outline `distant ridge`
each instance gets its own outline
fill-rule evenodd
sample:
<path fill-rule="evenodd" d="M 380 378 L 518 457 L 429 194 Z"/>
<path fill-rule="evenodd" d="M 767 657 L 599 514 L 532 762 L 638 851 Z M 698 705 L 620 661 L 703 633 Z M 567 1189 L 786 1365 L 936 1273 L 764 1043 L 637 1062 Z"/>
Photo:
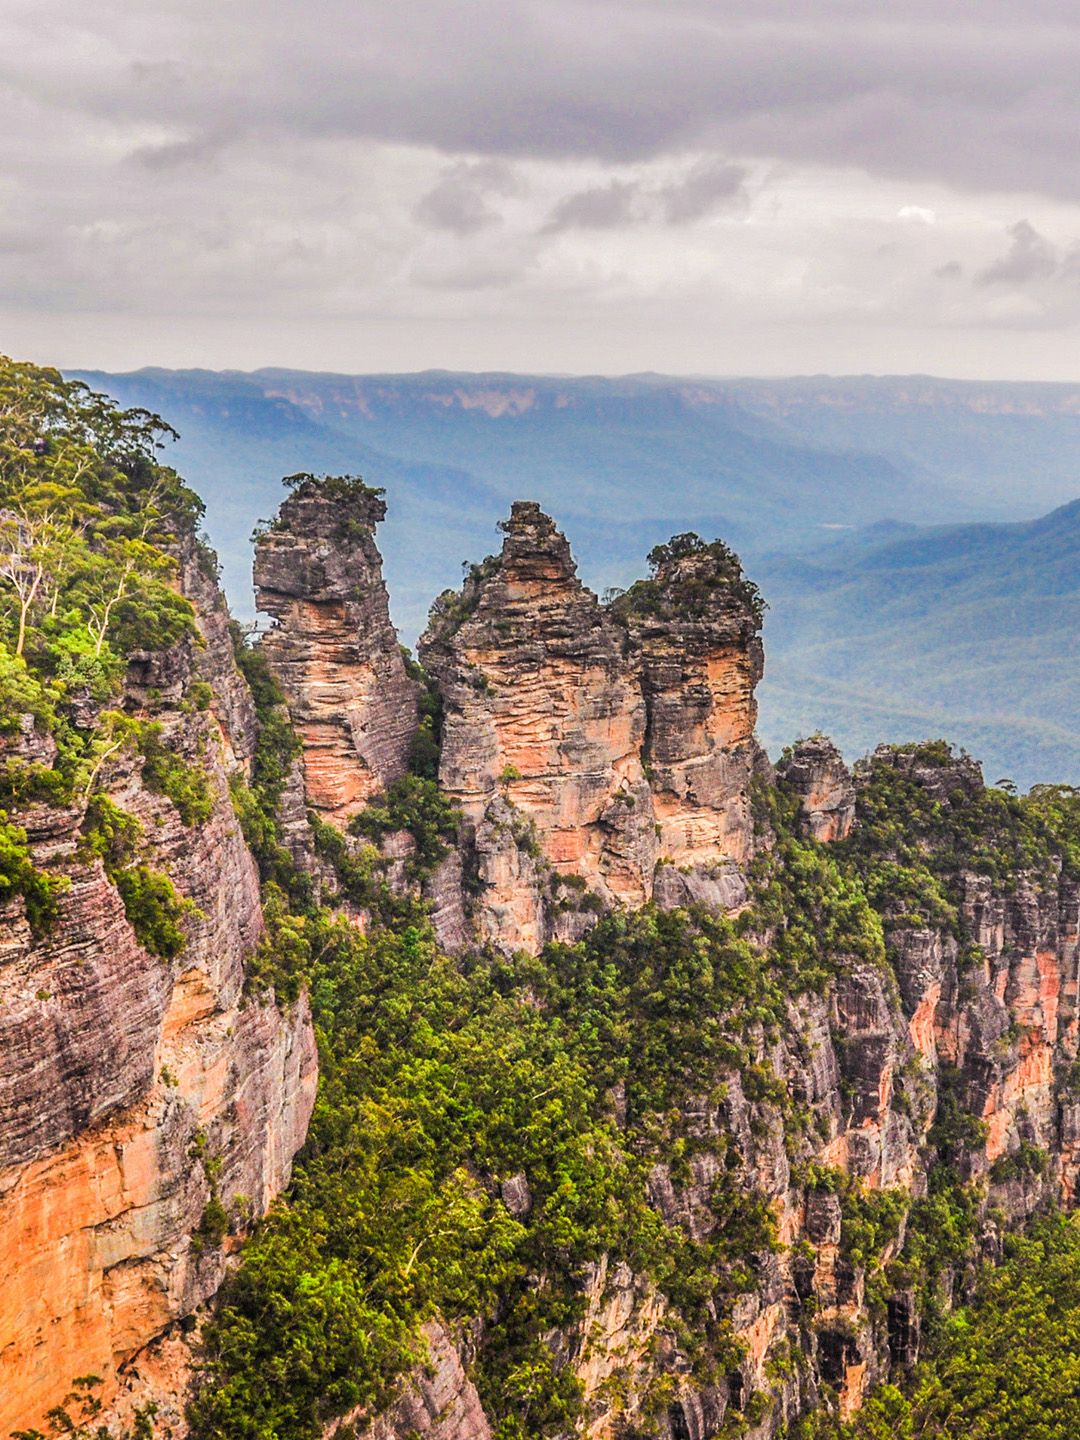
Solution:
<path fill-rule="evenodd" d="M 249 373 L 154 369 L 119 375 L 83 371 L 80 376 L 129 405 L 144 405 L 165 415 L 183 435 L 173 458 L 207 500 L 207 522 L 237 614 L 252 614 L 249 534 L 278 505 L 280 476 L 300 470 L 358 473 L 386 489 L 390 513 L 382 536 L 397 625 L 410 643 L 422 627 L 432 594 L 458 583 L 461 565 L 497 547 L 495 525 L 512 498 L 529 495 L 563 517 L 586 580 L 597 590 L 637 579 L 657 533 L 693 530 L 734 544 L 770 601 L 761 730 L 772 749 L 817 727 L 829 729 L 851 757 L 876 741 L 947 733 L 1019 783 L 1080 774 L 1075 600 L 1076 496 L 1080 494 L 1080 385 L 957 381 L 924 376 L 763 379 L 629 375 L 615 378 L 456 372 L 350 375 L 271 368 Z"/>

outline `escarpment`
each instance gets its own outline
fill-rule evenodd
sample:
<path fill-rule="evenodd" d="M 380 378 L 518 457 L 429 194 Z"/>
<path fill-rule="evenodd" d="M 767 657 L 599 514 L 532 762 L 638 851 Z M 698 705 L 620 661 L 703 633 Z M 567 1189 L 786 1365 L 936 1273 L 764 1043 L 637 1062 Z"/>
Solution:
<path fill-rule="evenodd" d="M 308 806 L 342 826 L 363 804 L 406 770 L 409 747 L 418 720 L 415 687 L 408 677 L 389 613 L 380 557 L 373 538 L 374 526 L 385 517 L 386 507 L 379 493 L 346 477 L 320 486 L 309 477 L 302 479 L 256 545 L 254 573 L 258 605 L 277 621 L 261 643 L 289 704 L 291 717 L 303 743 L 303 772 Z"/>
<path fill-rule="evenodd" d="M 629 1037 L 624 1077 L 607 1092 L 604 1111 L 626 1149 L 647 1161 L 646 1201 L 695 1264 L 710 1266 L 705 1307 L 696 1310 L 677 1282 L 615 1244 L 573 1269 L 574 1312 L 535 1341 L 579 1399 L 573 1431 L 607 1440 L 648 1430 L 672 1440 L 705 1440 L 732 1425 L 766 1438 L 822 1403 L 850 1416 L 874 1383 L 903 1376 L 922 1352 L 924 1312 L 961 1293 L 979 1253 L 994 1253 L 1002 1230 L 1056 1199 L 1072 1205 L 1077 1189 L 1077 887 L 1066 849 L 1037 807 L 986 789 L 974 763 L 936 746 L 883 749 L 852 774 L 824 736 L 797 744 L 773 772 L 756 745 L 754 689 L 762 673 L 760 600 L 726 547 L 681 536 L 652 552 L 650 577 L 603 604 L 578 579 L 566 539 L 534 503 L 517 502 L 504 526 L 503 548 L 436 603 L 419 654 L 439 702 L 438 784 L 461 811 L 460 868 L 474 931 L 457 939 L 538 953 L 541 965 L 584 967 L 599 953 L 631 989 L 634 964 L 662 965 L 663 943 L 631 941 L 638 914 L 737 916 L 728 932 L 763 964 L 722 1003 L 709 992 L 730 961 L 717 952 L 689 1004 L 690 1025 L 719 1025 L 727 1039 L 684 1075 L 658 1142 L 655 1077 L 645 1083 Z M 358 1414 L 372 1435 L 455 1437 L 463 1424 L 494 1429 L 514 1403 L 483 1380 L 505 1301 L 459 1346 L 438 1329 L 429 1371 L 416 1370 L 387 1410 Z M 544 1175 L 521 1169 L 491 1177 L 490 1188 L 527 1232 L 543 1212 Z M 648 1010 L 676 973 L 664 970 L 645 985 L 630 1030 L 641 1044 L 669 1015 Z M 532 971 L 526 1004 L 544 1009 L 543 988 Z M 697 946 L 735 943 L 705 931 Z M 595 991 L 583 1022 L 596 1025 Z"/>
<path fill-rule="evenodd" d="M 0 938 L 0 1270 L 0 1432 L 40 1424 L 77 1376 L 97 1374 L 110 1398 L 126 1365 L 218 1290 L 230 1252 L 285 1185 L 308 1124 L 316 1081 L 315 1046 L 306 999 L 287 1010 L 245 988 L 245 969 L 263 934 L 258 877 L 230 803 L 229 772 L 242 772 L 254 744 L 252 702 L 233 660 L 223 599 L 187 541 L 181 566 L 188 594 L 197 599 L 199 633 L 166 650 L 133 654 L 125 687 L 127 714 L 147 740 L 142 746 L 119 726 L 114 742 L 102 741 L 92 781 L 69 803 L 25 802 L 8 814 L 25 832 L 32 863 L 63 883 L 50 924 L 38 925 L 21 896 L 5 903 Z M 54 764 L 56 744 L 30 712 L 0 742 L 6 775 Z M 177 776 L 191 782 L 191 794 L 175 788 Z"/>
<path fill-rule="evenodd" d="M 0 1255 L 17 1282 L 0 1286 L 0 1424 L 34 1425 L 76 1374 L 103 1373 L 108 1398 L 136 1372 L 174 1424 L 188 1399 L 192 1440 L 235 1434 L 482 1440 L 484 1436 L 772 1440 L 823 1408 L 850 1417 L 880 1380 L 903 1383 L 1002 1236 L 1050 1204 L 1075 1205 L 1080 1184 L 1080 812 L 1070 791 L 1017 796 L 985 786 L 977 764 L 940 743 L 883 748 L 851 770 L 824 736 L 800 742 L 771 766 L 754 739 L 762 601 L 725 545 L 680 535 L 651 552 L 649 577 L 602 602 L 579 581 L 567 540 L 535 503 L 513 505 L 501 550 L 435 603 L 417 667 L 398 648 L 374 536 L 384 502 L 359 481 L 300 477 L 256 553 L 260 605 L 277 620 L 258 648 L 233 650 L 226 608 L 191 538 L 177 543 L 181 590 L 194 602 L 198 632 L 126 648 L 109 719 L 90 683 L 73 685 L 51 730 L 39 694 L 0 733 L 6 795 L 30 864 L 5 883 L 0 968 Z M 196 1382 L 186 1390 L 183 1320 L 212 1296 Z M 60 804 L 54 780 L 81 724 L 97 727 Z M 317 1110 L 313 1017 L 326 1063 Z"/>

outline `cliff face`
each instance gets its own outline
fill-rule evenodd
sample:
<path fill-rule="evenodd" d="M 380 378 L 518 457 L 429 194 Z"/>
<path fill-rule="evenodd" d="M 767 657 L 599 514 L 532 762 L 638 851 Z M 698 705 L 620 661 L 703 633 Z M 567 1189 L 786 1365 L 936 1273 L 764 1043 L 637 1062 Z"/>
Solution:
<path fill-rule="evenodd" d="M 278 622 L 261 642 L 289 704 L 291 718 L 304 746 L 303 767 L 307 805 L 342 826 L 369 799 L 405 771 L 409 745 L 417 723 L 416 688 L 408 678 L 389 612 L 373 527 L 386 516 L 385 502 L 361 483 L 342 480 L 333 492 L 302 483 L 282 506 L 274 525 L 259 538 L 254 559 L 257 605 Z"/>
<path fill-rule="evenodd" d="M 732 1316 L 744 1357 L 719 1386 L 678 1385 L 658 1432 L 672 1440 L 707 1440 L 754 1392 L 771 1398 L 764 1418 L 745 1432 L 765 1438 L 833 1392 L 841 1415 L 851 1416 L 872 1384 L 904 1373 L 919 1356 L 921 1316 L 906 1239 L 924 1223 L 913 1211 L 932 1184 L 964 1184 L 976 1196 L 983 1247 L 994 1254 L 1002 1235 L 1051 1200 L 1072 1207 L 1078 1200 L 1077 987 L 1079 882 L 1064 875 L 1053 855 L 1032 871 L 993 876 L 961 863 L 943 875 L 957 912 L 927 923 L 900 886 L 883 899 L 888 968 L 843 956 L 827 990 L 789 1001 L 787 1022 L 772 1040 L 762 1032 L 759 1052 L 806 1118 L 795 1141 L 776 1103 L 752 1097 L 736 1070 L 719 1076 L 722 1100 L 702 1098 L 689 1132 L 705 1147 L 679 1179 L 672 1164 L 657 1164 L 651 1183 L 652 1202 L 668 1221 L 704 1238 L 717 1232 L 711 1190 L 723 1168 L 707 1150 L 722 1137 L 745 1158 L 744 1185 L 768 1197 L 783 1247 L 754 1257 L 755 1283 L 736 1301 Z M 852 780 L 829 743 L 817 739 L 798 745 L 781 770 L 781 781 L 799 804 L 798 825 L 805 833 L 837 836 L 881 823 L 880 780 L 898 771 L 919 808 L 990 827 L 981 773 L 966 757 L 946 762 L 917 748 L 880 750 Z M 577 1332 L 575 1364 L 593 1401 L 588 1434 L 615 1438 L 640 1417 L 656 1374 L 681 1368 L 671 1352 L 667 1308 L 644 1277 L 600 1267 L 590 1282 L 587 1316 Z M 860 1227 L 873 1205 L 896 1205 L 896 1219 L 869 1248 Z M 630 1354 L 629 1389 L 616 1407 L 604 1396 L 603 1379 Z M 804 1360 L 779 1380 L 768 1361 L 794 1352 Z"/>
<path fill-rule="evenodd" d="M 588 918 L 572 902 L 582 885 L 604 903 L 636 907 L 655 897 L 672 905 L 694 897 L 732 908 L 743 899 L 740 869 L 753 852 L 748 786 L 759 754 L 753 738 L 754 688 L 762 670 L 754 616 L 732 592 L 719 589 L 712 556 L 693 552 L 661 562 L 641 604 L 605 609 L 578 579 L 566 540 L 536 504 L 517 501 L 506 524 L 502 554 L 475 570 L 460 594 L 442 597 L 420 646 L 421 658 L 438 686 L 444 709 L 440 782 L 462 807 L 471 828 L 478 873 L 477 909 L 483 935 L 503 945 L 537 949 L 551 936 L 577 933 Z"/>
<path fill-rule="evenodd" d="M 604 605 L 579 582 L 566 540 L 535 504 L 519 502 L 506 523 L 502 554 L 474 568 L 462 591 L 437 601 L 420 653 L 442 703 L 439 782 L 464 813 L 460 852 L 445 863 L 433 895 L 453 920 L 456 946 L 484 939 L 508 951 L 583 936 L 604 910 L 697 904 L 746 919 L 751 944 L 782 957 L 788 931 L 805 921 L 826 962 L 811 982 L 786 974 L 782 1018 L 752 1020 L 740 1039 L 742 1059 L 701 1070 L 670 1145 L 651 1161 L 647 1199 L 673 1231 L 722 1249 L 740 1216 L 717 1199 L 734 1183 L 740 1203 L 760 1200 L 775 1227 L 775 1243 L 752 1247 L 730 1292 L 718 1289 L 699 1325 L 712 1336 L 712 1378 L 698 1379 L 683 1319 L 656 1280 L 607 1253 L 578 1274 L 578 1317 L 552 1329 L 543 1342 L 581 1387 L 580 1433 L 606 1440 L 648 1430 L 670 1440 L 707 1440 L 731 1420 L 763 1440 L 829 1395 L 850 1415 L 874 1382 L 909 1368 L 919 1356 L 923 1271 L 909 1246 L 931 1187 L 967 1186 L 972 1241 L 992 1252 L 1007 1227 L 1055 1196 L 1073 1204 L 1080 1175 L 1080 1101 L 1076 1094 L 1079 887 L 1058 854 L 1027 855 L 973 763 L 926 746 L 882 751 L 853 775 L 823 736 L 796 745 L 773 776 L 754 739 L 754 688 L 762 673 L 759 603 L 728 550 L 681 536 L 653 553 L 651 577 Z M 336 649 L 340 611 L 277 598 L 325 593 L 352 553 L 324 508 L 290 510 L 291 535 L 264 539 L 259 581 L 281 620 L 266 649 L 307 741 L 308 800 L 316 804 L 333 725 L 333 774 L 369 777 L 358 739 L 376 722 L 345 726 L 318 705 L 328 693 L 372 716 L 371 670 L 354 657 L 389 653 L 387 606 L 370 530 L 382 510 L 364 509 L 362 586 L 349 601 L 349 648 Z M 416 1369 L 381 1416 L 355 1415 L 373 1440 L 454 1440 L 494 1429 L 470 1377 L 471 1350 L 432 1325 L 429 1366 Z M 410 688 L 404 712 L 382 780 L 400 775 L 417 711 Z M 527 1224 L 533 1205 L 525 1173 L 498 1182 L 505 1208 Z M 340 782 L 326 814 L 344 820 L 372 792 Z M 847 885 L 871 896 L 859 935 L 843 929 Z M 609 1109 L 629 1148 L 642 1141 L 617 1085 Z M 464 875 L 475 933 L 470 936 L 454 897 Z M 791 811 L 784 823 L 758 810 L 766 791 Z M 967 1261 L 943 1263 L 944 1301 Z M 819 860 L 833 846 L 839 870 Z"/>
<path fill-rule="evenodd" d="M 37 804 L 12 817 L 26 830 L 35 864 L 69 880 L 48 933 L 34 936 L 20 898 L 5 906 L 0 941 L 0 1266 L 8 1280 L 0 1289 L 0 1432 L 39 1423 L 78 1375 L 101 1374 L 111 1394 L 118 1371 L 153 1339 L 215 1292 L 244 1227 L 283 1188 L 308 1124 L 316 1078 L 314 1040 L 306 1001 L 283 1014 L 271 1000 L 244 995 L 244 967 L 263 931 L 256 871 L 231 808 L 227 773 L 252 753 L 251 699 L 233 661 L 223 601 L 192 555 L 185 556 L 185 584 L 199 603 L 201 642 L 134 659 L 129 674 L 127 704 L 137 712 L 152 691 L 155 719 L 171 752 L 206 774 L 209 817 L 186 826 L 171 799 L 148 788 L 139 753 L 120 747 L 98 775 L 108 797 L 142 828 L 141 859 L 188 901 L 187 944 L 172 960 L 146 951 L 135 935 L 120 895 L 80 835 L 86 800 L 67 809 Z M 50 763 L 53 746 L 28 717 L 4 755 Z M 209 1201 L 218 1199 L 230 1216 L 231 1237 L 200 1234 Z M 200 711 L 191 700 L 195 680 L 214 687 L 210 708 Z"/>

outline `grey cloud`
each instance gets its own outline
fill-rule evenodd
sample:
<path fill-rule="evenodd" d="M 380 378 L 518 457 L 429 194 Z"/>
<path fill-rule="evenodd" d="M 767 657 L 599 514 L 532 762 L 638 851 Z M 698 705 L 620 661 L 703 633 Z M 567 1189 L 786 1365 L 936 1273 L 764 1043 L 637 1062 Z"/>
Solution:
<path fill-rule="evenodd" d="M 613 229 L 642 218 L 639 207 L 640 187 L 634 182 L 613 180 L 606 185 L 590 188 L 570 194 L 557 205 L 543 228 L 544 233 L 556 233 L 570 229 Z"/>
<path fill-rule="evenodd" d="M 627 180 L 613 179 L 608 184 L 577 191 L 565 197 L 553 210 L 543 229 L 543 233 L 556 233 L 570 229 L 612 229 L 654 220 L 673 226 L 688 224 L 703 218 L 717 209 L 747 199 L 745 167 L 711 156 L 696 163 L 680 177 L 663 185 L 648 185 L 639 179 Z"/>
<path fill-rule="evenodd" d="M 981 286 L 1000 284 L 1020 284 L 1053 278 L 1060 270 L 1061 260 L 1055 247 L 1026 220 L 1022 219 L 1010 227 L 1011 244 L 1006 254 L 978 274 L 975 281 Z"/>
<path fill-rule="evenodd" d="M 1080 254 L 1066 247 L 1080 219 L 1032 193 L 1080 201 L 1074 137 L 1080 126 L 1080 25 L 1073 0 L 897 0 L 887 8 L 850 0 L 492 0 L 397 0 L 158 0 L 153 6 L 106 0 L 51 0 L 46 44 L 38 0 L 10 0 L 0 7 L 0 192 L 7 229 L 0 237 L 0 299 L 7 317 L 25 314 L 34 345 L 36 316 L 68 317 L 69 357 L 99 343 L 94 317 L 110 312 L 132 363 L 166 356 L 175 330 L 217 324 L 223 337 L 214 356 L 192 344 L 188 363 L 225 362 L 271 337 L 283 364 L 327 337 L 342 357 L 376 333 L 381 344 L 440 320 L 414 355 L 418 365 L 468 353 L 476 314 L 491 315 L 488 359 L 517 359 L 551 366 L 647 364 L 661 330 L 669 337 L 653 363 L 709 366 L 721 352 L 701 337 L 729 326 L 741 357 L 746 337 L 766 334 L 754 364 L 919 366 L 923 351 L 891 348 L 890 325 L 918 338 L 919 326 L 1025 323 L 1064 327 L 1080 314 Z M 937 208 L 940 229 L 890 240 L 888 216 L 907 203 Z M 748 202 L 742 161 L 752 170 L 755 227 L 705 224 Z M 1027 215 L 1031 232 L 986 239 L 987 215 Z M 982 284 L 945 287 L 927 273 L 953 254 L 939 279 L 982 276 Z M 965 197 L 1005 188 L 1031 195 L 1021 204 Z M 923 190 L 921 181 L 951 185 L 949 198 Z M 573 231 L 577 244 L 547 244 L 551 234 Z M 992 363 L 975 345 L 970 369 Z M 627 244 L 603 243 L 621 227 Z M 995 364 L 1012 369 L 1012 347 Z"/>
<path fill-rule="evenodd" d="M 680 181 L 661 188 L 657 193 L 667 222 L 674 225 L 692 222 L 703 218 L 721 205 L 746 199 L 745 183 L 748 171 L 742 166 L 719 160 L 700 162 Z"/>
<path fill-rule="evenodd" d="M 519 192 L 520 187 L 510 166 L 502 162 L 490 160 L 481 162 L 460 162 L 448 168 L 435 186 L 419 201 L 414 210 L 414 217 L 428 227 L 447 231 L 460 235 L 467 235 L 497 223 L 500 218 L 499 212 L 489 202 L 490 195 L 509 196 Z"/>
<path fill-rule="evenodd" d="M 881 175 L 935 179 L 969 187 L 1038 189 L 1061 196 L 1080 197 L 1074 138 L 1080 122 L 1080 30 L 1073 6 L 993 0 L 977 8 L 898 0 L 885 11 L 846 0 L 823 0 L 809 12 L 804 1 L 686 0 L 472 0 L 466 7 L 435 0 L 315 1 L 234 0 L 228 7 L 197 0 L 164 0 L 153 8 L 106 0 L 94 8 L 98 45 L 80 44 L 87 25 L 81 0 L 58 0 L 50 13 L 51 35 L 39 58 L 16 46 L 0 69 L 12 87 L 57 108 L 196 131 L 225 123 L 272 133 L 345 136 L 430 146 L 449 154 L 598 159 L 626 164 L 663 154 L 707 149 L 866 168 Z"/>
<path fill-rule="evenodd" d="M 958 280 L 962 278 L 963 274 L 963 267 L 959 261 L 955 260 L 951 260 L 946 262 L 937 268 L 934 273 L 937 278 L 949 280 Z"/>

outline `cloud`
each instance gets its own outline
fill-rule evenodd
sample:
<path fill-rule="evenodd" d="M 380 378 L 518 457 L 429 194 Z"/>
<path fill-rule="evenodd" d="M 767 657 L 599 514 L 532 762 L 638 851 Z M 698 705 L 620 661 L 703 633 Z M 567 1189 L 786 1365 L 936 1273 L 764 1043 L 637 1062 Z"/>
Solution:
<path fill-rule="evenodd" d="M 642 217 L 640 206 L 641 191 L 638 183 L 612 179 L 607 185 L 588 188 L 568 195 L 557 204 L 543 228 L 543 233 L 556 233 L 570 229 L 611 229 L 635 222 Z"/>
<path fill-rule="evenodd" d="M 719 207 L 747 198 L 745 186 L 747 171 L 744 166 L 716 159 L 711 159 L 699 163 L 681 180 L 663 187 L 656 194 L 663 207 L 664 217 L 669 224 L 676 225 L 694 222 L 710 214 Z"/>
<path fill-rule="evenodd" d="M 162 0 L 152 8 L 101 0 L 89 25 L 83 0 L 56 0 L 45 23 L 34 0 L 9 0 L 0 76 L 8 86 L 53 108 L 125 122 L 158 123 L 195 136 L 225 123 L 248 132 L 332 136 L 433 147 L 444 154 L 599 160 L 629 165 L 667 153 L 707 150 L 863 167 L 873 174 L 927 178 L 974 188 L 1036 189 L 1059 196 L 1080 197 L 1073 141 L 1080 118 L 1080 30 L 1067 4 L 991 0 L 979 8 L 979 25 L 930 0 L 897 0 L 887 10 L 822 0 L 809 13 L 803 1 L 585 0 L 470 0 L 470 4 L 336 0 L 233 0 L 227 7 L 204 0 Z"/>
<path fill-rule="evenodd" d="M 1021 219 L 1009 228 L 1011 243 L 1006 254 L 978 274 L 975 282 L 982 286 L 1001 284 L 1021 285 L 1034 281 L 1050 279 L 1058 273 L 1061 262 L 1056 248 L 1025 219 Z"/>
<path fill-rule="evenodd" d="M 650 222 L 676 226 L 690 224 L 706 217 L 722 206 L 728 207 L 748 199 L 745 183 L 748 172 L 744 166 L 714 157 L 708 157 L 697 161 L 675 179 L 653 185 L 640 177 L 629 180 L 617 179 L 573 192 L 558 202 L 543 228 L 543 233 L 556 233 L 571 229 L 611 229 Z"/>
<path fill-rule="evenodd" d="M 520 187 L 511 167 L 504 162 L 488 160 L 481 162 L 458 162 L 444 171 L 437 184 L 422 197 L 414 209 L 413 215 L 422 225 L 464 236 L 498 223 L 501 215 L 488 201 L 491 195 L 507 197 L 518 193 Z"/>
<path fill-rule="evenodd" d="M 174 334 L 189 334 L 193 364 L 308 357 L 347 365 L 370 339 L 378 366 L 402 334 L 398 365 L 480 360 L 556 368 L 706 368 L 724 365 L 925 368 L 924 350 L 992 363 L 977 327 L 1014 322 L 1080 332 L 1080 174 L 1073 141 L 1080 122 L 1080 26 L 1066 0 L 981 0 L 977 23 L 938 0 L 896 0 L 888 9 L 828 0 L 484 0 L 397 0 L 230 0 L 96 0 L 90 14 L 83 0 L 7 0 L 0 10 L 0 319 L 46 358 L 57 335 L 67 356 L 88 361 L 108 328 L 131 363 L 170 359 Z M 1017 350 L 1003 344 L 1001 368 L 1012 368 Z"/>

